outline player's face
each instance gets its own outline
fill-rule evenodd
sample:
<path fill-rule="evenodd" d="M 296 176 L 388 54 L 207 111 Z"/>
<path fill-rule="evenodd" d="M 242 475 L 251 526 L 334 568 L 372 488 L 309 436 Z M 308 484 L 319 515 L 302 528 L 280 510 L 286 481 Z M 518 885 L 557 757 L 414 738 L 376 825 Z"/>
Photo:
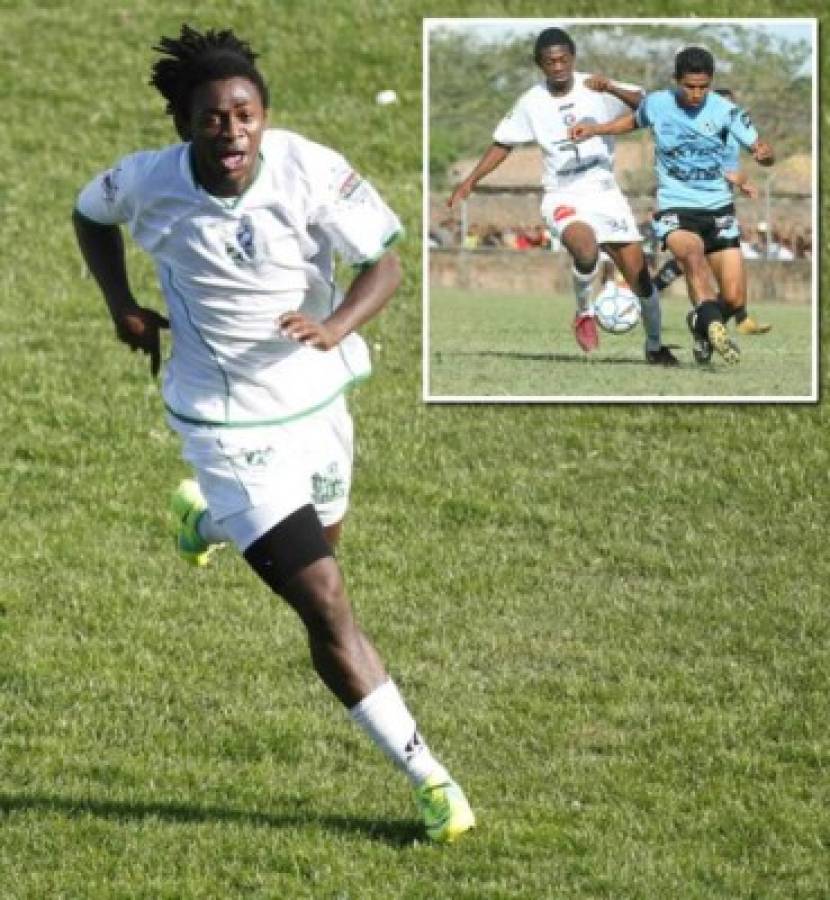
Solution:
<path fill-rule="evenodd" d="M 686 73 L 677 80 L 678 90 L 678 95 L 681 105 L 691 108 L 700 107 L 704 102 L 711 86 L 711 76 L 704 73 Z"/>
<path fill-rule="evenodd" d="M 543 48 L 540 54 L 539 65 L 546 77 L 547 83 L 552 89 L 560 91 L 570 89 L 572 82 L 575 56 L 569 51 L 568 46 L 558 45 Z"/>
<path fill-rule="evenodd" d="M 197 87 L 192 97 L 188 132 L 192 143 L 196 173 L 202 186 L 211 193 L 221 196 L 237 196 L 243 193 L 254 179 L 258 165 L 258 154 L 266 118 L 266 114 L 258 88 L 247 78 L 236 76 L 229 78 L 207 82 Z"/>

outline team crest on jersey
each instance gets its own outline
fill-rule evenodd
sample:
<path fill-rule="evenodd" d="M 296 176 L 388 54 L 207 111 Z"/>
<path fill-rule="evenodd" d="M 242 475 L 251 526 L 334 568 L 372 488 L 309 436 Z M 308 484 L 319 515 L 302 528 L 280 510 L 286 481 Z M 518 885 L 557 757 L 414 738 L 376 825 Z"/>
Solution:
<path fill-rule="evenodd" d="M 256 249 L 253 222 L 249 216 L 244 216 L 239 223 L 232 242 L 228 241 L 225 249 L 232 260 L 238 265 L 243 265 L 253 262 L 256 255 Z"/>
<path fill-rule="evenodd" d="M 102 191 L 105 202 L 110 205 L 114 204 L 117 198 L 119 188 L 118 179 L 121 171 L 120 167 L 115 167 L 105 173 L 102 179 Z"/>

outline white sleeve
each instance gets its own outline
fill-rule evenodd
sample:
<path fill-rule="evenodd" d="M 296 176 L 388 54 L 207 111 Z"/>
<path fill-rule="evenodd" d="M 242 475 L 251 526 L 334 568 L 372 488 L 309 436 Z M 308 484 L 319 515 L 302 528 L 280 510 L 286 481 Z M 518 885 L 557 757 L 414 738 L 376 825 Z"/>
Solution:
<path fill-rule="evenodd" d="M 403 231 L 400 220 L 368 182 L 359 175 L 344 157 L 334 151 L 319 145 L 313 145 L 309 168 L 314 192 L 309 224 L 318 227 L 328 236 L 335 251 L 346 263 L 356 266 L 376 261 Z"/>
<path fill-rule="evenodd" d="M 530 143 L 537 140 L 522 97 L 520 98 L 511 110 L 502 120 L 496 128 L 493 134 L 493 142 L 509 146 Z"/>
<path fill-rule="evenodd" d="M 606 111 L 609 117 L 609 122 L 621 116 L 636 111 L 627 104 L 610 93 L 604 92 L 602 95 Z M 614 82 L 621 88 L 631 91 L 640 91 L 641 97 L 645 94 L 639 86 L 631 84 L 619 82 Z"/>
<path fill-rule="evenodd" d="M 122 159 L 111 168 L 97 175 L 81 190 L 76 202 L 76 209 L 86 218 L 101 224 L 120 224 L 128 221 L 134 216 L 139 168 L 139 154 L 133 154 Z"/>

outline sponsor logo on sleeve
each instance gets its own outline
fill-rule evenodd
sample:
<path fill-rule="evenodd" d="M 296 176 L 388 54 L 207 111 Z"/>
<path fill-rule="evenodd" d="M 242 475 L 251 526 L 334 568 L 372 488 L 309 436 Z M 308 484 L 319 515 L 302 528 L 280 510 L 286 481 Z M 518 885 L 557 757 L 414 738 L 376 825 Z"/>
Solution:
<path fill-rule="evenodd" d="M 363 183 L 363 179 L 356 171 L 351 171 L 339 187 L 338 193 L 341 198 L 347 200 L 353 198 L 355 194 Z"/>

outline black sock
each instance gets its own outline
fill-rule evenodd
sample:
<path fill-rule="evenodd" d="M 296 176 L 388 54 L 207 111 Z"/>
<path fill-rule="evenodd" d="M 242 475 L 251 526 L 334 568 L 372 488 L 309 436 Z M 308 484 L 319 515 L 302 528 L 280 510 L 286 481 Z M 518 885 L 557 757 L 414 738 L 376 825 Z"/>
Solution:
<path fill-rule="evenodd" d="M 735 313 L 735 309 L 724 300 L 718 296 L 717 303 L 721 313 L 722 319 L 725 325 Z"/>
<path fill-rule="evenodd" d="M 657 274 L 653 277 L 652 282 L 658 291 L 662 291 L 682 274 L 682 270 L 676 259 L 669 259 L 661 268 Z"/>
<path fill-rule="evenodd" d="M 708 326 L 714 322 L 723 322 L 723 317 L 717 300 L 703 300 L 697 307 L 695 312 L 694 329 L 696 334 L 701 337 L 708 337 Z"/>
<path fill-rule="evenodd" d="M 736 324 L 740 324 L 747 319 L 748 315 L 747 311 L 746 306 L 741 306 L 734 311 L 734 319 Z"/>

